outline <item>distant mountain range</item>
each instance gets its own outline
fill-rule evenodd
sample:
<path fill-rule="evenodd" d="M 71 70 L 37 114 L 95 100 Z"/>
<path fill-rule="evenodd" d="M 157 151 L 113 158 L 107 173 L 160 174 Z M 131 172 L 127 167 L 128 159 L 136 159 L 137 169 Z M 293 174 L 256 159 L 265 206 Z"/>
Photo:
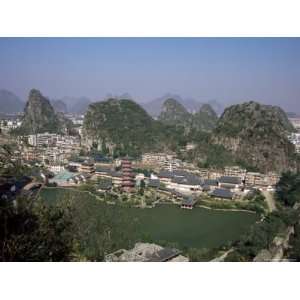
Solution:
<path fill-rule="evenodd" d="M 67 96 L 60 99 L 59 100 L 66 104 L 68 114 L 69 113 L 80 114 L 84 114 L 87 110 L 88 107 L 91 102 L 91 100 L 87 97 L 69 97 Z"/>
<path fill-rule="evenodd" d="M 52 106 L 56 112 L 66 113 L 68 112 L 67 105 L 61 100 L 52 100 L 50 101 Z"/>
<path fill-rule="evenodd" d="M 165 95 L 159 98 L 153 100 L 146 103 L 140 103 L 143 107 L 152 117 L 157 118 L 160 114 L 162 111 L 163 105 L 167 99 L 173 99 L 175 100 L 185 107 L 186 110 L 190 113 L 194 113 L 198 112 L 203 105 L 205 103 L 210 105 L 216 113 L 220 115 L 223 112 L 224 108 L 218 101 L 214 100 L 205 101 L 201 102 L 196 100 L 192 98 L 182 98 L 181 96 L 168 93 L 168 94 Z"/>
<path fill-rule="evenodd" d="M 3 113 L 9 114 L 21 112 L 24 110 L 25 104 L 22 100 L 13 93 L 7 90 L 3 89 L 1 89 L 0 92 L 0 112 Z"/>
<path fill-rule="evenodd" d="M 61 99 L 53 99 L 50 101 L 53 107 L 57 112 L 81 114 L 85 113 L 91 101 L 88 97 L 64 97 Z M 9 114 L 23 112 L 25 107 L 25 102 L 23 101 L 17 96 L 12 92 L 5 89 L 0 89 L 0 113 Z"/>
<path fill-rule="evenodd" d="M 289 142 L 287 135 L 295 130 L 282 109 L 275 106 L 265 105 L 252 101 L 227 107 L 219 118 L 210 104 L 202 104 L 196 112 L 190 113 L 184 105 L 174 98 L 170 98 L 164 101 L 159 115 L 155 121 L 138 103 L 128 99 L 110 99 L 93 103 L 87 98 L 75 98 L 65 97 L 64 99 L 76 113 L 84 113 L 88 105 L 84 120 L 83 130 L 85 143 L 92 148 L 96 148 L 104 153 L 120 156 L 128 155 L 134 157 L 148 151 L 161 151 L 170 150 L 179 153 L 180 149 L 190 141 L 197 145 L 195 149 L 187 153 L 189 159 L 200 166 L 209 167 L 219 167 L 223 165 L 237 164 L 253 170 L 257 170 L 262 172 L 275 171 L 279 172 L 299 169 L 299 163 L 295 154 L 295 146 Z M 15 134 L 31 134 L 47 132 L 60 133 L 73 133 L 73 124 L 60 111 L 66 108 L 66 104 L 63 100 L 51 102 L 37 90 L 32 89 L 25 106 L 21 127 L 15 130 Z M 6 105 L 6 100 L 18 105 L 5 111 L 20 111 L 22 102 L 14 95 L 2 89 L 1 94 L 4 98 L 1 108 Z M 56 112 L 53 106 L 53 102 L 56 106 Z"/>

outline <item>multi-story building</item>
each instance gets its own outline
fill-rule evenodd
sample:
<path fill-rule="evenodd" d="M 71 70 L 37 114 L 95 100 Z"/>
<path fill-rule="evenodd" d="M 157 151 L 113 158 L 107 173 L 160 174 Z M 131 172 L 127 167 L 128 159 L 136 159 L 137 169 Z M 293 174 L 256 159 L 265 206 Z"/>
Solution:
<path fill-rule="evenodd" d="M 30 135 L 28 137 L 28 144 L 35 147 L 39 147 L 51 145 L 55 143 L 55 140 L 57 136 L 56 134 L 44 133 L 40 134 Z"/>
<path fill-rule="evenodd" d="M 159 153 L 146 153 L 142 155 L 142 163 L 147 164 L 161 164 L 165 163 L 165 162 L 173 159 L 174 157 L 174 155 L 173 154 Z"/>
<path fill-rule="evenodd" d="M 134 178 L 132 170 L 131 161 L 125 159 L 123 160 L 122 161 L 122 190 L 126 192 L 131 192 L 134 186 Z"/>
<path fill-rule="evenodd" d="M 258 186 L 263 187 L 272 186 L 276 185 L 280 178 L 280 175 L 276 173 L 271 173 L 264 174 L 256 172 L 247 172 L 245 179 L 245 182 L 246 186 Z"/>
<path fill-rule="evenodd" d="M 293 143 L 295 146 L 297 154 L 298 153 L 300 153 L 300 133 L 293 133 L 289 135 L 288 138 L 292 144 Z"/>
<path fill-rule="evenodd" d="M 19 117 L 13 116 L 8 116 L 4 119 L 0 120 L 0 129 L 4 132 L 8 132 L 13 129 L 15 129 L 21 126 L 21 119 L 20 121 Z"/>
<path fill-rule="evenodd" d="M 241 177 L 240 178 L 244 179 L 246 174 L 247 170 L 239 167 L 240 166 L 227 166 L 229 167 L 225 167 L 224 174 L 224 176 Z"/>
<path fill-rule="evenodd" d="M 79 171 L 85 173 L 91 173 L 95 172 L 95 168 L 93 163 L 87 162 L 85 162 L 81 164 L 79 168 Z"/>
<path fill-rule="evenodd" d="M 296 130 L 300 131 L 300 118 L 298 117 L 294 117 L 296 118 L 289 118 L 290 122 L 292 123 Z"/>

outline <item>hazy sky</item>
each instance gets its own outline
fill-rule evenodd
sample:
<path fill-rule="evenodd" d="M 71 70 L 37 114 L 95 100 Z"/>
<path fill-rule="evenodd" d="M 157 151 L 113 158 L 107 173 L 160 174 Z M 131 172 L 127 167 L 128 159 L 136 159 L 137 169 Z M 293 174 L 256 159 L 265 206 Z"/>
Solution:
<path fill-rule="evenodd" d="M 251 100 L 280 105 L 287 110 L 300 112 L 300 38 L 10 38 L 0 38 L 0 88 L 11 90 L 23 99 L 27 98 L 28 91 L 32 88 L 40 89 L 42 93 L 52 98 L 59 98 L 65 96 L 87 96 L 94 100 L 102 100 L 108 93 L 117 94 L 128 93 L 138 102 L 145 102 L 161 96 L 166 93 L 174 93 L 186 98 L 194 98 L 200 101 L 215 99 L 224 103 Z"/>

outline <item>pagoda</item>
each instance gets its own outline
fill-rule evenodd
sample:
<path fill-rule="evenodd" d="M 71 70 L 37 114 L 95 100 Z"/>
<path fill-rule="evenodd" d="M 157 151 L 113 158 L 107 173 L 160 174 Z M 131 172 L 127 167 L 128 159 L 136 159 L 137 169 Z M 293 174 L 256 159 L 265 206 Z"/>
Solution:
<path fill-rule="evenodd" d="M 122 171 L 122 190 L 125 192 L 132 192 L 132 191 L 134 187 L 134 177 L 132 169 L 131 161 L 130 161 L 127 159 L 123 159 L 121 163 Z"/>

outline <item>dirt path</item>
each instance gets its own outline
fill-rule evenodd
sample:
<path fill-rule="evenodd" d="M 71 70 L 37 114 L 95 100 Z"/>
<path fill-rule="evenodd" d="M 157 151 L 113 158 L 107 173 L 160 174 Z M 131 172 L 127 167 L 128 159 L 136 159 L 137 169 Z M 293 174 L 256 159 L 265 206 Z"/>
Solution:
<path fill-rule="evenodd" d="M 233 251 L 235 250 L 232 248 L 230 249 L 224 253 L 220 256 L 215 258 L 212 260 L 210 261 L 213 262 L 223 262 L 227 256 L 227 255 Z"/>
<path fill-rule="evenodd" d="M 263 195 L 265 196 L 268 207 L 270 212 L 271 212 L 275 210 L 276 210 L 276 206 L 274 196 L 274 192 L 268 191 L 262 191 Z"/>

